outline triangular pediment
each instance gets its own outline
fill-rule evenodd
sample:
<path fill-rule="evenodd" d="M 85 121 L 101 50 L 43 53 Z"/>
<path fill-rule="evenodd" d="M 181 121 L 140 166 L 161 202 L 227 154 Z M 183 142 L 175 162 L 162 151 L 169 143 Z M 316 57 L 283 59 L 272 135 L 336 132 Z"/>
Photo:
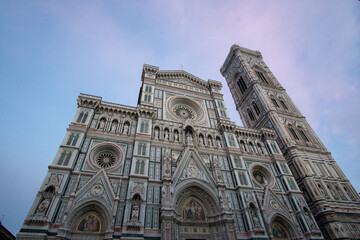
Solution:
<path fill-rule="evenodd" d="M 271 189 L 267 188 L 265 194 L 263 201 L 263 209 L 265 209 L 265 214 L 269 221 L 273 215 L 277 213 L 279 213 L 285 216 L 290 218 L 289 211 L 288 207 L 287 207 Z"/>
<path fill-rule="evenodd" d="M 207 89 L 208 85 L 208 82 L 201 79 L 185 71 L 181 70 L 176 70 L 174 71 L 158 71 L 158 79 L 166 81 L 175 84 L 191 87 L 203 89 Z"/>
<path fill-rule="evenodd" d="M 173 176 L 173 180 L 174 186 L 183 181 L 190 179 L 196 179 L 204 182 L 209 184 L 213 187 L 215 188 L 216 186 L 215 182 L 213 178 L 207 168 L 204 161 L 202 160 L 200 156 L 195 149 L 188 149 L 190 148 L 186 149 L 179 162 L 179 165 L 176 170 Z"/>
<path fill-rule="evenodd" d="M 91 200 L 97 200 L 111 207 L 115 198 L 115 195 L 112 189 L 111 184 L 106 173 L 104 169 L 102 169 L 90 179 L 76 194 L 74 201 L 74 206 L 78 205 Z"/>

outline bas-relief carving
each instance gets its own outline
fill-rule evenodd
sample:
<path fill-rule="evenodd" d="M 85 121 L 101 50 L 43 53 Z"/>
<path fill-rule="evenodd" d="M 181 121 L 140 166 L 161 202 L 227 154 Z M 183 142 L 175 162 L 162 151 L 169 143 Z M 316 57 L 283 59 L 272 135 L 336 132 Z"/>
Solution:
<path fill-rule="evenodd" d="M 205 181 L 207 180 L 207 178 L 203 170 L 199 168 L 199 167 L 192 156 L 191 158 L 187 164 L 184 169 L 181 177 L 180 180 L 184 180 L 190 178 L 196 178 Z"/>

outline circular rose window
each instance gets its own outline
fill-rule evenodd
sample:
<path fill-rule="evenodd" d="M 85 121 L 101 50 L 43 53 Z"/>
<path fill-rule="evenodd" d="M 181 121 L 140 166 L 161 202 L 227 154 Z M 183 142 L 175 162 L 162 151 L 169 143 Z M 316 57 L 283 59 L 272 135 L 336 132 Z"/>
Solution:
<path fill-rule="evenodd" d="M 117 168 L 121 163 L 123 157 L 123 153 L 122 151 L 117 145 L 108 143 L 102 143 L 104 144 L 99 144 L 94 147 L 90 152 L 89 157 L 89 161 L 92 167 L 99 169 L 103 168 L 104 169 L 109 170 Z"/>
<path fill-rule="evenodd" d="M 97 154 L 96 158 L 96 162 L 100 167 L 104 168 L 108 168 L 114 165 L 116 160 L 116 155 L 115 157 L 114 153 L 108 151 L 104 151 Z"/>
<path fill-rule="evenodd" d="M 168 105 L 169 110 L 172 115 L 177 118 L 183 120 L 191 119 L 192 120 L 201 120 L 204 116 L 204 112 L 199 104 L 192 100 L 184 97 L 173 97 L 173 98 L 169 100 Z"/>
<path fill-rule="evenodd" d="M 194 110 L 187 106 L 183 105 L 177 105 L 173 110 L 177 116 L 185 120 L 188 119 L 193 119 L 195 118 L 195 114 Z"/>
<path fill-rule="evenodd" d="M 251 168 L 251 174 L 253 179 L 258 185 L 263 186 L 269 186 L 271 187 L 274 183 L 274 178 L 270 171 L 266 168 L 260 165 L 256 165 Z"/>

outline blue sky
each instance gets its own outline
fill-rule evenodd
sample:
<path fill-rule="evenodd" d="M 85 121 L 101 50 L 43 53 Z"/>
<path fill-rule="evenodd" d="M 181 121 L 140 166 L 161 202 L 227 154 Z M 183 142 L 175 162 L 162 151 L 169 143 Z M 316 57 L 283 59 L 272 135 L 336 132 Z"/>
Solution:
<path fill-rule="evenodd" d="M 262 52 L 264 60 L 295 102 L 357 190 L 360 191 L 360 128 L 358 122 L 360 118 L 360 65 L 360 2 L 355 0 L 338 1 L 150 1 L 0 1 L 0 131 L 0 162 L 2 170 L 0 176 L 0 216 L 5 215 L 2 222 L 14 235 L 18 232 L 54 156 L 76 111 L 76 99 L 80 92 L 101 96 L 107 101 L 136 106 L 139 91 L 143 63 L 159 66 L 162 69 L 183 69 L 205 80 L 210 79 L 222 81 L 224 97 L 232 119 L 238 124 L 242 125 L 224 80 L 219 71 L 233 43 Z"/>

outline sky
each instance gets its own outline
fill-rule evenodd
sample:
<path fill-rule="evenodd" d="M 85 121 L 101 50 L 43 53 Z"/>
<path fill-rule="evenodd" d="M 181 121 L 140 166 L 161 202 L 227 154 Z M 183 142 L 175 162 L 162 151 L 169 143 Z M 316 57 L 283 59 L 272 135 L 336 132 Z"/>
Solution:
<path fill-rule="evenodd" d="M 14 235 L 19 231 L 41 184 L 75 113 L 77 106 L 76 99 L 81 92 L 103 97 L 103 100 L 132 106 L 136 106 L 141 80 L 142 67 L 145 63 L 157 66 L 162 70 L 184 70 L 204 80 L 213 79 L 223 82 L 224 98 L 232 121 L 242 125 L 226 83 L 219 70 L 233 44 L 261 51 L 265 62 L 283 86 L 335 159 L 358 192 L 360 192 L 360 128 L 358 123 L 360 116 L 360 2 L 356 0 L 289 1 L 285 0 L 261 1 L 207 1 L 203 0 L 183 1 L 55 1 L 0 1 L 0 8 L 0 167 L 0 220 Z"/>

